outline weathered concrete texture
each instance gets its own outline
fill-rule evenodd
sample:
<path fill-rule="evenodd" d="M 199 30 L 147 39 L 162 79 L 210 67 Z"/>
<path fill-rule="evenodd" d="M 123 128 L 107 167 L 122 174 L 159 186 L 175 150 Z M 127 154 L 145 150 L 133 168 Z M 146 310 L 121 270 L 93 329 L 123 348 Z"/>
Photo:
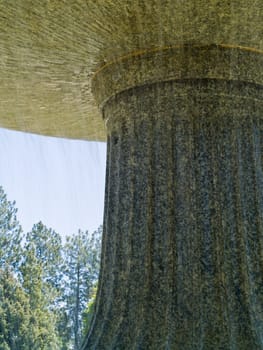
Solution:
<path fill-rule="evenodd" d="M 171 46 L 190 44 L 204 45 L 217 44 L 244 46 L 263 51 L 263 0 L 187 0 L 68 0 L 0 0 L 0 126 L 10 128 L 49 135 L 92 140 L 105 140 L 106 133 L 90 90 L 92 76 L 100 67 L 125 55 Z"/>
<path fill-rule="evenodd" d="M 98 116 L 91 90 L 92 76 L 94 94 L 103 112 L 108 131 L 108 156 L 102 267 L 95 316 L 84 349 L 109 350 L 159 350 L 164 349 L 185 350 L 202 349 L 263 350 L 263 280 L 263 191 L 262 146 L 263 128 L 262 94 L 263 0 L 100 0 L 0 0 L 0 126 L 56 136 L 101 140 L 105 138 L 105 130 Z"/>
<path fill-rule="evenodd" d="M 108 157 L 102 266 L 95 315 L 91 329 L 83 349 L 116 350 L 216 350 L 263 350 L 263 116 L 262 85 L 251 82 L 200 77 L 150 83 L 128 89 L 107 100 L 102 109 L 108 130 Z M 258 71 L 252 60 L 248 71 Z M 137 71 L 136 75 L 141 76 L 144 72 Z M 242 67 L 241 55 L 238 61 Z M 208 59 L 208 73 L 211 66 Z"/>
<path fill-rule="evenodd" d="M 181 79 L 220 79 L 253 83 L 259 84 L 263 84 L 263 52 L 250 48 L 238 46 L 220 44 L 202 45 L 191 45 L 186 44 L 178 46 L 154 49 L 128 55 L 104 66 L 97 72 L 93 78 L 92 91 L 100 108 L 103 109 L 104 104 L 111 98 L 120 92 L 131 88 L 159 82 L 176 80 Z"/>

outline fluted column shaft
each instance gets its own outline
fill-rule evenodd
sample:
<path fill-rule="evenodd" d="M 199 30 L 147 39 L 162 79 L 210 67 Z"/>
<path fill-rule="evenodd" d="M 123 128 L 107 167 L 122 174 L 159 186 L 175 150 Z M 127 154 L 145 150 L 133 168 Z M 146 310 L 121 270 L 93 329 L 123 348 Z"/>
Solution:
<path fill-rule="evenodd" d="M 263 349 L 263 118 L 262 87 L 257 83 L 207 77 L 184 78 L 153 82 L 121 91 L 105 103 L 103 110 L 108 130 L 108 146 L 102 262 L 98 294 L 93 322 L 84 349 L 154 350 L 169 349 L 190 350 L 209 349 L 254 350 Z"/>

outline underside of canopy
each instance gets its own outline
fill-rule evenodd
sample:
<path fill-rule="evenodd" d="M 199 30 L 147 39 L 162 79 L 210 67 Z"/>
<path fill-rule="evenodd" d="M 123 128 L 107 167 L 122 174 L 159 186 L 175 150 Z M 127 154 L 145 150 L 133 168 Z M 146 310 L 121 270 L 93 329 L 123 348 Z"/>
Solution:
<path fill-rule="evenodd" d="M 104 66 L 116 61 L 123 63 L 121 57 L 128 55 L 135 57 L 150 50 L 185 45 L 226 45 L 239 47 L 260 52 L 263 48 L 263 0 L 248 1 L 244 0 L 194 0 L 190 1 L 172 0 L 153 0 L 149 1 L 135 0 L 10 0 L 0 0 L 0 127 L 47 135 L 79 139 L 104 141 L 106 137 L 105 127 L 92 94 L 92 76 Z M 113 79 L 119 80 L 117 75 Z"/>

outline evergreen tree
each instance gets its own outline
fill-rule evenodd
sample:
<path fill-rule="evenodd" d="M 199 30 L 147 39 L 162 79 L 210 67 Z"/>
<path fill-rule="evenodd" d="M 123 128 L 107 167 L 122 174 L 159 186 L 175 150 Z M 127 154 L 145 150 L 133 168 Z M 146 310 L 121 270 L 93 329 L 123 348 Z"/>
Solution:
<path fill-rule="evenodd" d="M 62 245 L 61 236 L 53 230 L 48 228 L 41 222 L 34 225 L 31 231 L 26 234 L 23 248 L 21 244 L 23 238 L 22 229 L 16 217 L 17 211 L 15 207 L 15 202 L 9 202 L 3 188 L 0 186 L 0 350 L 64 350 L 79 349 L 83 332 L 88 326 L 93 310 L 100 264 L 100 258 L 102 226 L 90 236 L 87 232 L 80 231 L 71 237 L 67 237 L 66 244 Z"/>
<path fill-rule="evenodd" d="M 100 259 L 100 252 L 102 228 L 101 227 L 90 236 L 87 232 L 78 231 L 78 234 L 68 237 L 64 250 L 65 268 L 64 300 L 68 317 L 69 326 L 71 330 L 71 337 L 73 340 L 74 350 L 78 350 L 82 339 L 83 322 L 82 315 L 92 295 L 94 285 L 98 279 Z"/>
<path fill-rule="evenodd" d="M 30 310 L 31 314 L 30 325 L 30 331 L 31 337 L 28 343 L 28 349 L 54 350 L 61 349 L 61 342 L 59 338 L 57 327 L 58 317 L 55 308 L 55 301 L 58 295 L 59 288 L 54 286 L 55 283 L 53 278 L 54 269 L 50 267 L 50 263 L 57 261 L 54 255 L 54 251 L 57 252 L 56 248 L 50 243 L 52 234 L 57 235 L 51 230 L 47 230 L 43 224 L 38 224 L 33 227 L 33 231 L 27 234 L 26 242 L 24 252 L 24 259 L 21 268 L 23 283 L 23 287 L 29 297 Z M 48 233 L 45 239 L 44 232 Z"/>
<path fill-rule="evenodd" d="M 30 320 L 31 318 L 29 300 L 28 296 L 23 289 L 20 284 L 9 269 L 0 269 L 0 350 L 29 350 L 28 343 L 30 335 Z"/>
<path fill-rule="evenodd" d="M 7 197 L 2 187 L 0 185 L 0 268 L 4 268 L 7 267 L 17 269 L 21 259 L 21 247 L 22 233 L 22 229 L 16 217 L 17 211 L 15 207 L 15 202 L 11 202 L 7 200 Z"/>
<path fill-rule="evenodd" d="M 40 262 L 43 269 L 43 277 L 45 281 L 49 283 L 52 287 L 56 288 L 60 288 L 60 280 L 62 276 L 61 266 L 62 262 L 62 241 L 60 235 L 50 228 L 47 228 L 41 221 L 34 225 L 32 229 L 26 236 L 26 249 L 30 249 L 34 247 L 36 259 Z"/>

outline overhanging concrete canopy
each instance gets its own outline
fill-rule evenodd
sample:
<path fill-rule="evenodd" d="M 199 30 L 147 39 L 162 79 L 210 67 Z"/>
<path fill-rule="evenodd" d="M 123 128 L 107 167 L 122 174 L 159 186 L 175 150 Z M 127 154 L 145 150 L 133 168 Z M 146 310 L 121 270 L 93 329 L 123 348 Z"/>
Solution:
<path fill-rule="evenodd" d="M 246 0 L 230 1 L 201 0 L 191 1 L 170 0 L 166 1 L 156 0 L 147 1 L 135 0 L 97 0 L 0 0 L 0 127 L 47 135 L 72 138 L 105 141 L 106 131 L 91 92 L 92 77 L 97 70 L 126 55 L 139 55 L 145 51 L 183 45 L 202 45 L 213 44 L 229 46 L 239 46 L 246 49 L 259 51 L 263 50 L 263 27 L 262 23 L 263 5 L 262 0 L 256 0 L 251 3 Z"/>
<path fill-rule="evenodd" d="M 113 0 L 0 0 L 0 126 L 29 132 L 87 140 L 105 140 L 107 126 L 107 161 L 104 224 L 101 269 L 94 315 L 82 349 L 150 349 L 263 349 L 262 290 L 263 175 L 262 160 L 263 0 Z"/>

